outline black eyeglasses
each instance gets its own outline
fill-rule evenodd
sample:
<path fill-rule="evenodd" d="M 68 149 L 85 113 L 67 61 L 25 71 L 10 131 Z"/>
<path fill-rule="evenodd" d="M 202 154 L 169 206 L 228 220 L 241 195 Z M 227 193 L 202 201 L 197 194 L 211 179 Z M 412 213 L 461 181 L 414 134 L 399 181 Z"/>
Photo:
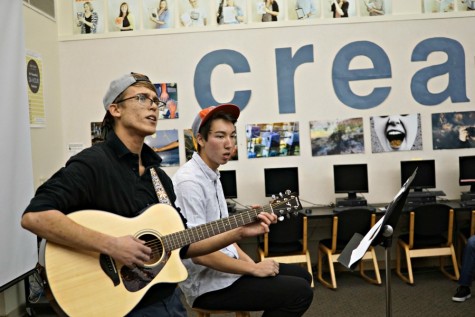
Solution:
<path fill-rule="evenodd" d="M 160 101 L 158 98 L 158 97 L 151 98 L 144 94 L 137 94 L 137 95 L 127 98 L 118 101 L 115 103 L 120 103 L 128 100 L 135 99 L 140 105 L 148 107 L 151 107 L 153 103 L 159 107 Z"/>

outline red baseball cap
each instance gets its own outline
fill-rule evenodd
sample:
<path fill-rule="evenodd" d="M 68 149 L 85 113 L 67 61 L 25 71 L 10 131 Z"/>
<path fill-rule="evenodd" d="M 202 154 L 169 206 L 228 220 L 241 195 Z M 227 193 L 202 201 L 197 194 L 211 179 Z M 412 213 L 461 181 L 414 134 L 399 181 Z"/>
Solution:
<path fill-rule="evenodd" d="M 223 104 L 216 106 L 211 106 L 201 110 L 197 115 L 192 125 L 192 131 L 195 138 L 199 132 L 200 128 L 210 119 L 213 114 L 219 112 L 223 112 L 229 114 L 237 120 L 240 114 L 240 110 L 239 107 L 233 104 Z"/>

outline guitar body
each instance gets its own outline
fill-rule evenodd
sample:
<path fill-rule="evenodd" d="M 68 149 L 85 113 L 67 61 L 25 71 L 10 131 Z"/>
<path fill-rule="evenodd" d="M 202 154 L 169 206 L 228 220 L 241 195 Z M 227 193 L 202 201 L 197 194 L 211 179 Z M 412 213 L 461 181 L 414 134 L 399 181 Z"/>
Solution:
<path fill-rule="evenodd" d="M 62 309 L 70 316 L 124 316 L 133 309 L 152 286 L 158 283 L 174 283 L 182 281 L 187 278 L 187 272 L 179 257 L 179 249 L 172 250 L 160 249 L 159 254 L 146 265 L 143 272 L 139 271 L 136 275 L 140 277 L 139 282 L 135 281 L 135 272 L 138 268 L 132 270 L 119 263 L 114 263 L 110 257 L 93 252 L 88 252 L 70 248 L 47 241 L 45 252 L 45 265 L 48 282 L 55 298 Z M 80 211 L 67 215 L 74 221 L 88 228 L 113 236 L 118 236 L 132 235 L 140 239 L 149 238 L 161 241 L 161 237 L 183 230 L 184 228 L 181 218 L 173 207 L 163 204 L 158 204 L 152 206 L 140 215 L 134 218 L 127 218 L 103 211 L 91 210 Z"/>

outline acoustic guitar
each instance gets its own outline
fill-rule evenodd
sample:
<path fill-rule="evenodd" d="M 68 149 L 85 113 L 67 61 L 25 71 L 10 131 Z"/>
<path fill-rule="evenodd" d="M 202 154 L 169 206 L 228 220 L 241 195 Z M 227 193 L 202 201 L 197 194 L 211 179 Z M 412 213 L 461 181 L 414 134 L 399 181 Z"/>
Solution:
<path fill-rule="evenodd" d="M 144 241 L 152 250 L 151 260 L 143 266 L 132 269 L 120 263 L 115 262 L 111 257 L 104 254 L 70 248 L 51 242 L 46 242 L 45 255 L 45 264 L 47 279 L 53 294 L 60 307 L 70 316 L 123 316 L 130 312 L 153 285 L 160 283 L 176 283 L 187 279 L 187 272 L 179 256 L 179 249 L 184 246 L 257 221 L 257 215 L 263 212 L 275 213 L 280 219 L 285 215 L 298 212 L 302 208 L 297 195 L 288 193 L 275 199 L 267 206 L 256 209 L 250 209 L 222 219 L 185 230 L 181 219 L 174 207 L 164 204 L 157 204 L 150 207 L 137 217 L 127 218 L 107 212 L 96 210 L 83 210 L 67 215 L 74 221 L 88 228 L 113 236 L 132 235 Z"/>

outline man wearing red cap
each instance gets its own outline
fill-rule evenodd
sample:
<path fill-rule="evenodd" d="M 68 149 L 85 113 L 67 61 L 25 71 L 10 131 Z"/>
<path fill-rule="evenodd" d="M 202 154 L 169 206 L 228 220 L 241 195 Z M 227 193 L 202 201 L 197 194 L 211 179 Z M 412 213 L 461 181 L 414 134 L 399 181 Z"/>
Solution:
<path fill-rule="evenodd" d="M 179 284 L 189 305 L 195 307 L 206 309 L 240 311 L 264 311 L 264 316 L 284 316 L 295 317 L 302 316 L 312 302 L 311 275 L 300 266 L 278 263 L 273 260 L 265 260 L 256 264 L 235 242 L 216 252 L 206 255 L 183 260 L 189 274 L 188 279 Z M 219 166 L 227 163 L 236 149 L 236 134 L 235 123 L 240 114 L 238 106 L 225 104 L 206 108 L 200 111 L 193 122 L 192 129 L 198 148 L 189 161 L 178 170 L 172 179 L 177 197 L 176 203 L 188 221 L 188 226 L 192 227 L 220 219 L 228 216 L 227 205 L 219 178 Z"/>
<path fill-rule="evenodd" d="M 151 261 L 152 248 L 144 241 L 134 236 L 135 232 L 125 235 L 108 234 L 80 224 L 71 219 L 68 214 L 83 210 L 101 210 L 128 218 L 137 217 L 150 206 L 159 203 L 175 206 L 175 196 L 171 180 L 160 167 L 161 158 L 144 142 L 145 137 L 154 134 L 156 130 L 159 100 L 154 86 L 147 76 L 131 72 L 111 82 L 103 100 L 103 104 L 106 111 L 103 127 L 105 131 L 104 141 L 97 143 L 74 156 L 56 173 L 40 187 L 24 212 L 21 224 L 24 228 L 53 243 L 84 254 L 102 254 L 113 259 L 112 263 L 120 263 L 122 268 L 127 267 L 132 272 L 146 270 L 145 264 Z M 175 292 L 177 286 L 176 282 L 158 283 L 151 286 L 142 298 L 133 303 L 128 311 L 121 312 L 103 311 L 103 307 L 115 307 L 124 304 L 125 300 L 119 303 L 115 296 L 110 296 L 109 303 L 99 302 L 91 307 L 84 307 L 83 301 L 95 299 L 94 288 L 78 282 L 78 288 L 87 286 L 88 292 L 73 299 L 78 301 L 78 306 L 83 309 L 79 312 L 72 312 L 73 307 L 59 301 L 59 305 L 68 315 L 99 316 L 126 315 L 128 317 L 151 316 L 169 317 L 186 316 L 186 312 Z M 268 231 L 268 225 L 276 220 L 274 215 L 260 213 L 260 223 L 256 222 L 183 247 L 180 251 L 180 258 L 199 256 L 219 249 L 244 237 L 255 236 Z M 117 289 L 124 289 L 124 279 L 118 281 Z M 167 219 L 158 217 L 157 223 L 168 223 Z M 73 281 L 80 280 L 80 277 L 70 276 Z M 178 222 L 187 220 L 180 217 L 177 212 Z M 64 263 L 65 267 L 75 263 Z"/>

